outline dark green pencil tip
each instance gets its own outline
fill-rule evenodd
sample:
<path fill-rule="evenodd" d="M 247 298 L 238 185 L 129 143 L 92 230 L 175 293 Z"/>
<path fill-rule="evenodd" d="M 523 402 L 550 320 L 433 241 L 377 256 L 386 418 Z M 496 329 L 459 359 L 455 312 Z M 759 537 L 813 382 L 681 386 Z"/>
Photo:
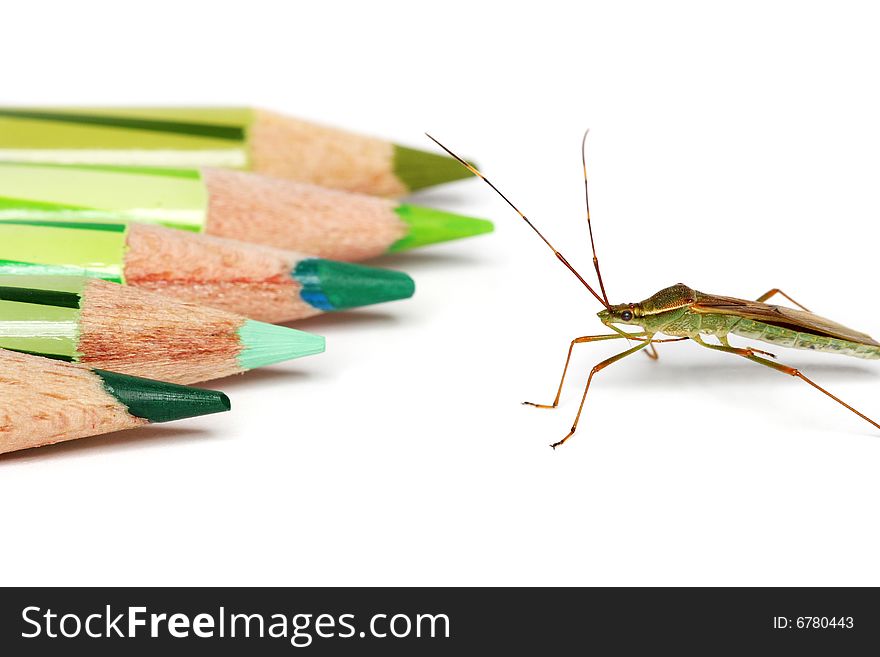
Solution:
<path fill-rule="evenodd" d="M 291 274 L 301 287 L 300 297 L 314 307 L 326 311 L 341 310 L 411 297 L 416 289 L 413 281 L 406 273 L 317 258 L 309 258 L 299 262 Z"/>
<path fill-rule="evenodd" d="M 472 177 L 472 173 L 453 158 L 448 156 L 402 146 L 394 145 L 394 173 L 406 186 L 410 192 L 436 185 Z"/>
<path fill-rule="evenodd" d="M 408 233 L 389 248 L 389 252 L 398 252 L 432 244 L 491 232 L 494 228 L 493 223 L 487 220 L 460 215 L 435 209 L 405 204 L 401 204 L 395 208 L 395 212 L 409 227 Z"/>
<path fill-rule="evenodd" d="M 179 385 L 95 369 L 94 372 L 102 379 L 105 389 L 129 410 L 130 414 L 147 420 L 154 423 L 164 422 L 228 411 L 231 407 L 229 398 L 222 392 Z"/>

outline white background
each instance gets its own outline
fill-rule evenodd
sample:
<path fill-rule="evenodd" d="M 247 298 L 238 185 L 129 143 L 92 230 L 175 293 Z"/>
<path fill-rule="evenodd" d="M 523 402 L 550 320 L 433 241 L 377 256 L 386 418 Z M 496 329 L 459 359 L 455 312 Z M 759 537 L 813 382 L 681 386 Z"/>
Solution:
<path fill-rule="evenodd" d="M 594 316 L 599 306 L 488 188 L 473 179 L 426 193 L 412 200 L 495 220 L 496 234 L 381 260 L 411 273 L 419 286 L 414 300 L 305 322 L 298 326 L 328 336 L 327 354 L 218 383 L 233 398 L 234 412 L 0 458 L 0 581 L 5 584 L 230 585 L 630 584 L 879 585 L 880 433 L 801 382 L 690 343 L 663 345 L 659 363 L 637 354 L 598 375 L 578 435 L 555 453 L 546 446 L 568 431 L 590 366 L 625 346 L 615 342 L 579 346 L 559 411 L 520 407 L 520 400 L 551 400 L 570 338 L 605 331 Z M 253 104 L 427 148 L 424 129 L 478 162 L 589 278 L 578 144 L 583 128 L 593 128 L 588 150 L 595 231 L 611 301 L 637 301 L 678 280 L 705 291 L 749 298 L 778 285 L 814 311 L 877 336 L 880 146 L 877 17 L 868 3 L 481 3 L 448 1 L 441 3 L 148 3 L 18 3 L 4 13 L 2 102 L 26 104 Z M 863 411 L 880 417 L 880 365 L 871 362 L 781 349 L 780 361 L 797 366 Z"/>

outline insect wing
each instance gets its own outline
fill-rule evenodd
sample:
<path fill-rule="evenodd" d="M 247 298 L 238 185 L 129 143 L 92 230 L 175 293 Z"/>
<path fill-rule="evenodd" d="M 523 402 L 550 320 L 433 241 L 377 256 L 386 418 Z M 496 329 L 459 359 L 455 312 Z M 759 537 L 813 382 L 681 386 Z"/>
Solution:
<path fill-rule="evenodd" d="M 880 344 L 868 335 L 813 313 L 770 304 L 728 297 L 698 293 L 698 301 L 689 308 L 695 313 L 712 313 L 736 315 L 770 324 L 873 346 L 880 346 Z"/>

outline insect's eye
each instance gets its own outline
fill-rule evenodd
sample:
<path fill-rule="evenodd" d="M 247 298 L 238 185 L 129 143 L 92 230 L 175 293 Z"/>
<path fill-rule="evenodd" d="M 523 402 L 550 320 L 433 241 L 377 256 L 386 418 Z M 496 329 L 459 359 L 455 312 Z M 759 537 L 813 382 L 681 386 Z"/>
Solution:
<path fill-rule="evenodd" d="M 629 321 L 633 319 L 633 314 L 630 310 L 626 310 L 621 313 L 621 319 L 624 321 Z"/>

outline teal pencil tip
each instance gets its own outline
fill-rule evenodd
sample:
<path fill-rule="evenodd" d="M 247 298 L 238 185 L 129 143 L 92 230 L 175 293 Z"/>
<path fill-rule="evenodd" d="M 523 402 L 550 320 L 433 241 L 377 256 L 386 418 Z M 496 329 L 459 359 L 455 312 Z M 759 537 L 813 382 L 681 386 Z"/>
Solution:
<path fill-rule="evenodd" d="M 495 226 L 488 220 L 461 215 L 436 209 L 406 204 L 402 204 L 395 207 L 395 212 L 408 227 L 408 233 L 389 248 L 389 252 L 398 252 L 433 244 L 492 232 Z"/>
<path fill-rule="evenodd" d="M 301 287 L 300 297 L 314 307 L 325 311 L 342 310 L 379 303 L 403 299 L 411 297 L 415 290 L 415 283 L 406 273 L 317 258 L 309 258 L 299 262 L 291 274 Z"/>
<path fill-rule="evenodd" d="M 302 357 L 322 353 L 325 349 L 325 337 L 294 329 L 246 319 L 238 331 L 242 349 L 238 356 L 240 366 L 245 370 L 252 369 Z"/>
<path fill-rule="evenodd" d="M 394 150 L 394 173 L 404 184 L 410 192 L 436 185 L 468 178 L 473 175 L 470 171 L 453 158 L 446 155 L 395 145 Z"/>
<path fill-rule="evenodd" d="M 126 407 L 130 414 L 154 423 L 165 422 L 228 411 L 232 408 L 229 398 L 222 392 L 174 384 L 95 369 L 94 371 L 102 380 L 105 390 Z"/>

